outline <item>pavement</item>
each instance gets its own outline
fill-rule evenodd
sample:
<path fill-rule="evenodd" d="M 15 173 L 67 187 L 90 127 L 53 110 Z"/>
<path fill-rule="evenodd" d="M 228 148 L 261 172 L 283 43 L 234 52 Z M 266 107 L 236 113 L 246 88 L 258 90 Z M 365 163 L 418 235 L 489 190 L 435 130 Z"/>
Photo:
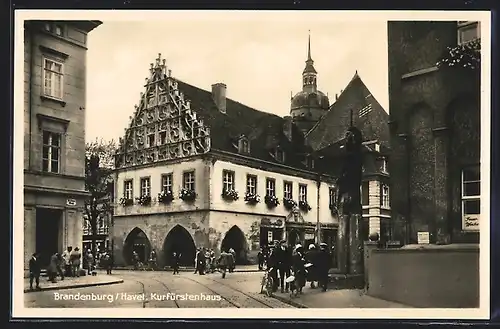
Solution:
<path fill-rule="evenodd" d="M 261 272 L 261 270 L 259 270 L 257 265 L 237 265 L 234 271 L 235 272 Z M 112 269 L 115 270 L 133 270 L 133 266 L 117 266 Z M 180 267 L 179 270 L 181 272 L 194 272 L 194 267 Z M 158 269 L 157 271 L 172 271 L 172 269 L 168 266 L 162 269 Z"/>
<path fill-rule="evenodd" d="M 48 280 L 47 277 L 40 277 L 40 287 L 42 291 L 51 290 L 71 289 L 78 288 L 97 286 L 109 285 L 114 284 L 123 283 L 123 279 L 112 275 L 103 274 L 99 273 L 98 275 L 94 276 L 90 276 L 70 277 L 66 277 L 62 281 L 59 277 L 56 282 L 57 283 L 53 283 Z M 29 278 L 24 278 L 24 292 L 29 293 L 36 292 L 36 290 L 30 290 Z"/>
<path fill-rule="evenodd" d="M 303 290 L 303 294 L 296 297 L 291 297 L 289 293 L 282 293 L 278 291 L 277 293 L 273 294 L 273 297 L 283 302 L 298 308 L 412 308 L 409 306 L 373 297 L 367 295 L 364 290 L 349 289 L 337 290 L 328 290 L 322 293 L 321 289 L 311 289 L 308 284 Z"/>

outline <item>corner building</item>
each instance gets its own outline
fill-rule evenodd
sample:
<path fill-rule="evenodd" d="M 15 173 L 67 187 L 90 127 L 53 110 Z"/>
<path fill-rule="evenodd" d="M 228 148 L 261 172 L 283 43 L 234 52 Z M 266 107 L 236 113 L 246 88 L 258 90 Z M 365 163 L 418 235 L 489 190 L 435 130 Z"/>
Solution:
<path fill-rule="evenodd" d="M 26 21 L 24 28 L 24 204 L 24 249 L 25 273 L 32 253 L 39 252 L 43 265 L 48 265 L 51 255 L 56 252 L 61 252 L 69 245 L 82 248 L 82 216 L 84 201 L 88 194 L 85 190 L 85 136 L 86 58 L 88 33 L 103 23 L 96 21 Z"/>

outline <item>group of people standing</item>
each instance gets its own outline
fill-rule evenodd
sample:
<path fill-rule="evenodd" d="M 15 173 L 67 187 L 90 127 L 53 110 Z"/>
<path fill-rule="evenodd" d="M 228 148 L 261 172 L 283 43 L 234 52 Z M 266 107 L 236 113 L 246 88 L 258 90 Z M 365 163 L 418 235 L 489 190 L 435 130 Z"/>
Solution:
<path fill-rule="evenodd" d="M 107 274 L 111 274 L 112 266 L 112 256 L 110 252 L 106 251 L 97 257 L 95 257 L 89 249 L 83 254 L 83 256 L 78 246 L 73 249 L 70 245 L 62 254 L 58 252 L 54 253 L 50 258 L 49 264 L 46 269 L 48 278 L 52 283 L 56 283 L 57 276 L 63 281 L 66 277 L 79 277 L 81 274 L 81 264 L 90 276 L 93 273 L 99 261 L 102 267 L 106 268 Z M 33 290 L 33 284 L 36 284 L 35 289 L 40 290 L 40 276 L 42 271 L 43 265 L 41 261 L 40 253 L 35 252 L 30 259 L 29 264 L 30 290 Z"/>
<path fill-rule="evenodd" d="M 319 248 L 314 244 L 310 244 L 306 252 L 301 244 L 297 244 L 292 248 L 286 245 L 286 241 L 274 241 L 266 258 L 267 268 L 271 277 L 273 278 L 273 292 L 276 292 L 280 287 L 282 293 L 293 290 L 297 293 L 302 293 L 302 289 L 309 280 L 311 288 L 316 288 L 315 281 L 323 291 L 327 291 L 328 281 L 328 271 L 331 266 L 331 256 L 326 243 L 320 243 Z M 293 276 L 294 280 L 290 282 L 286 279 Z"/>
<path fill-rule="evenodd" d="M 218 269 L 220 269 L 222 273 L 222 277 L 225 278 L 226 274 L 226 271 L 233 272 L 235 268 L 235 252 L 233 248 L 230 248 L 221 252 L 220 256 L 216 260 L 216 255 L 213 249 L 202 248 L 198 248 L 195 257 L 195 274 L 204 275 L 208 272 L 213 273 Z"/>

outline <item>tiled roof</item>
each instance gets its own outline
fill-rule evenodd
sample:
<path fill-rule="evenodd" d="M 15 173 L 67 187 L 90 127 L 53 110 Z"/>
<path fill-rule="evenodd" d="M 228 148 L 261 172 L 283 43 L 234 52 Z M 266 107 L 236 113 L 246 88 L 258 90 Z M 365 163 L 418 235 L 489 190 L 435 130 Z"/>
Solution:
<path fill-rule="evenodd" d="M 226 112 L 222 113 L 217 107 L 210 91 L 204 90 L 181 81 L 177 80 L 179 89 L 191 103 L 191 107 L 204 121 L 211 129 L 211 148 L 228 152 L 237 153 L 238 138 L 243 135 L 247 137 L 250 143 L 250 156 L 262 160 L 279 163 L 270 153 L 274 152 L 275 147 L 279 146 L 285 153 L 285 165 L 301 169 L 307 169 L 303 162 L 303 154 L 311 153 L 312 149 L 305 145 L 303 137 L 296 127 L 292 125 L 293 143 L 284 135 L 285 118 L 252 108 L 226 97 Z"/>
<path fill-rule="evenodd" d="M 389 128 L 388 126 L 389 116 L 373 96 L 356 72 L 354 76 L 335 102 L 331 105 L 329 110 L 306 135 L 307 144 L 316 150 L 321 149 L 333 143 L 342 139 L 351 122 L 351 109 L 353 113 L 353 124 L 362 131 L 363 140 L 379 140 L 382 145 L 389 146 Z"/>

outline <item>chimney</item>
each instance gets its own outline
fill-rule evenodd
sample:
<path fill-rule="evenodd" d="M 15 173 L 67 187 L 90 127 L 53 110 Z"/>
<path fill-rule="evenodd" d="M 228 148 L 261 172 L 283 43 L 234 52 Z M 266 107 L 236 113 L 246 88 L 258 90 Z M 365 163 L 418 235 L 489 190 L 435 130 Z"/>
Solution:
<path fill-rule="evenodd" d="M 217 83 L 212 85 L 212 96 L 215 103 L 217 107 L 220 112 L 225 114 L 226 112 L 226 91 L 227 87 L 226 84 L 222 83 Z"/>
<path fill-rule="evenodd" d="M 283 132 L 289 141 L 292 141 L 292 124 L 293 126 L 292 117 L 290 116 L 286 116 L 282 119 L 284 119 L 283 128 Z"/>

